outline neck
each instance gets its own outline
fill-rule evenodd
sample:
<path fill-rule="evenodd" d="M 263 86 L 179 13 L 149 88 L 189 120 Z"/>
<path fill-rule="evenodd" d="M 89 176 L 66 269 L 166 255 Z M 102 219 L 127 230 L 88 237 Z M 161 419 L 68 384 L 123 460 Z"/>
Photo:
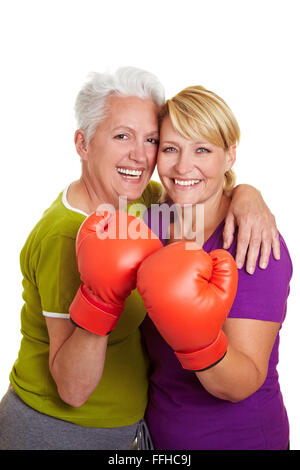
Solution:
<path fill-rule="evenodd" d="M 210 237 L 224 218 L 226 216 L 230 202 L 230 198 L 225 195 L 221 189 L 215 196 L 204 203 L 201 203 L 189 206 L 185 206 L 181 213 L 182 220 L 183 232 L 181 227 L 174 230 L 180 230 L 180 233 L 184 233 L 183 238 L 191 240 L 196 240 L 201 247 L 205 241 Z"/>
<path fill-rule="evenodd" d="M 225 217 L 228 211 L 229 206 L 231 201 L 229 197 L 224 194 L 222 189 L 216 197 L 204 204 L 204 241 L 206 241 L 212 234 Z"/>
<path fill-rule="evenodd" d="M 89 214 L 95 211 L 100 205 L 105 203 L 113 206 L 117 208 L 118 201 L 114 201 L 111 196 L 110 200 L 102 194 L 101 188 L 96 187 L 91 180 L 82 174 L 80 178 L 72 183 L 68 189 L 67 198 L 70 205 L 83 211 Z"/>

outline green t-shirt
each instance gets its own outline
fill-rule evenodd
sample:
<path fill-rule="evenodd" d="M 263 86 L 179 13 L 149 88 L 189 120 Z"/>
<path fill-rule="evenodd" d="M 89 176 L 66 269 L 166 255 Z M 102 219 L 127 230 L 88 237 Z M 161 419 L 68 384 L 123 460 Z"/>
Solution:
<path fill-rule="evenodd" d="M 23 276 L 23 295 L 24 303 L 21 313 L 21 328 L 22 338 L 19 353 L 10 374 L 10 381 L 15 391 L 24 402 L 39 412 L 84 426 L 93 427 L 115 427 L 133 424 L 143 417 L 147 402 L 148 382 L 148 360 L 142 347 L 139 327 L 145 316 L 144 304 L 136 289 L 126 300 L 124 310 L 118 323 L 109 338 L 104 369 L 100 383 L 84 405 L 78 408 L 71 407 L 62 401 L 58 395 L 57 388 L 49 369 L 49 338 L 45 317 L 69 318 L 69 307 L 80 284 L 80 277 L 76 263 L 75 242 L 78 229 L 88 214 L 72 208 L 67 204 L 65 189 L 45 212 L 30 234 L 21 252 L 20 263 Z M 135 202 L 143 204 L 147 207 L 157 202 L 160 194 L 160 184 L 151 181 L 140 198 Z"/>

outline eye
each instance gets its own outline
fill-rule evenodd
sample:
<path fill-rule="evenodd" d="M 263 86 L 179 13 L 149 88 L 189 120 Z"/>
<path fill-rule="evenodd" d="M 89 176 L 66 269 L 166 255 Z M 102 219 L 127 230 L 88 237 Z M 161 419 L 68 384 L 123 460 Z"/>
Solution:
<path fill-rule="evenodd" d="M 197 148 L 196 152 L 199 153 L 210 153 L 210 149 L 209 151 L 208 149 L 204 147 L 199 147 L 201 148 Z"/>
<path fill-rule="evenodd" d="M 125 134 L 119 134 L 114 137 L 114 138 L 118 140 L 127 140 L 128 138 L 129 137 Z"/>
<path fill-rule="evenodd" d="M 159 140 L 154 138 L 148 138 L 147 141 L 148 142 L 152 144 L 157 145 L 159 144 Z"/>
<path fill-rule="evenodd" d="M 176 152 L 176 149 L 173 147 L 167 147 L 161 151 L 165 152 Z"/>

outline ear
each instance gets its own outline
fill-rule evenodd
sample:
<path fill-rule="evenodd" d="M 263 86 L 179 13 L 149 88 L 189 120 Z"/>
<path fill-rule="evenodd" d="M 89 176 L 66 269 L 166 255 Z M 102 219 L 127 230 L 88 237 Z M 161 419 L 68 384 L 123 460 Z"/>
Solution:
<path fill-rule="evenodd" d="M 87 145 L 85 133 L 81 129 L 77 129 L 74 136 L 74 141 L 77 152 L 83 160 L 87 160 Z"/>
<path fill-rule="evenodd" d="M 234 164 L 236 160 L 236 145 L 233 145 L 229 147 L 229 148 L 226 152 L 226 158 L 225 167 L 225 171 L 229 171 L 232 167 Z"/>

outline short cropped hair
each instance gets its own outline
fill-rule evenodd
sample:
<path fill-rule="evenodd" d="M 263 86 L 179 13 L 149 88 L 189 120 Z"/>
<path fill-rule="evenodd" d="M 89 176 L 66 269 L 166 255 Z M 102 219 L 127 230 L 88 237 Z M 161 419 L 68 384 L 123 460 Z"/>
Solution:
<path fill-rule="evenodd" d="M 156 76 L 151 73 L 144 70 L 133 67 L 121 67 L 114 74 L 110 73 L 103 73 L 91 72 L 88 77 L 87 81 L 79 92 L 76 99 L 75 106 L 75 114 L 78 128 L 85 132 L 87 143 L 89 143 L 100 121 L 104 119 L 108 110 L 106 104 L 109 97 L 113 95 L 124 96 L 135 96 L 144 99 L 151 99 L 159 108 L 165 101 L 165 95 L 164 88 Z"/>
<path fill-rule="evenodd" d="M 170 99 L 161 107 L 159 114 L 160 125 L 165 117 L 169 116 L 173 126 L 183 136 L 188 139 L 197 141 L 200 134 L 210 142 L 227 150 L 232 145 L 238 144 L 240 139 L 240 129 L 237 121 L 233 113 L 225 101 L 216 94 L 201 86 L 191 86 L 186 88 Z M 224 180 L 224 191 L 229 195 L 235 185 L 235 175 L 232 169 L 225 173 Z"/>

